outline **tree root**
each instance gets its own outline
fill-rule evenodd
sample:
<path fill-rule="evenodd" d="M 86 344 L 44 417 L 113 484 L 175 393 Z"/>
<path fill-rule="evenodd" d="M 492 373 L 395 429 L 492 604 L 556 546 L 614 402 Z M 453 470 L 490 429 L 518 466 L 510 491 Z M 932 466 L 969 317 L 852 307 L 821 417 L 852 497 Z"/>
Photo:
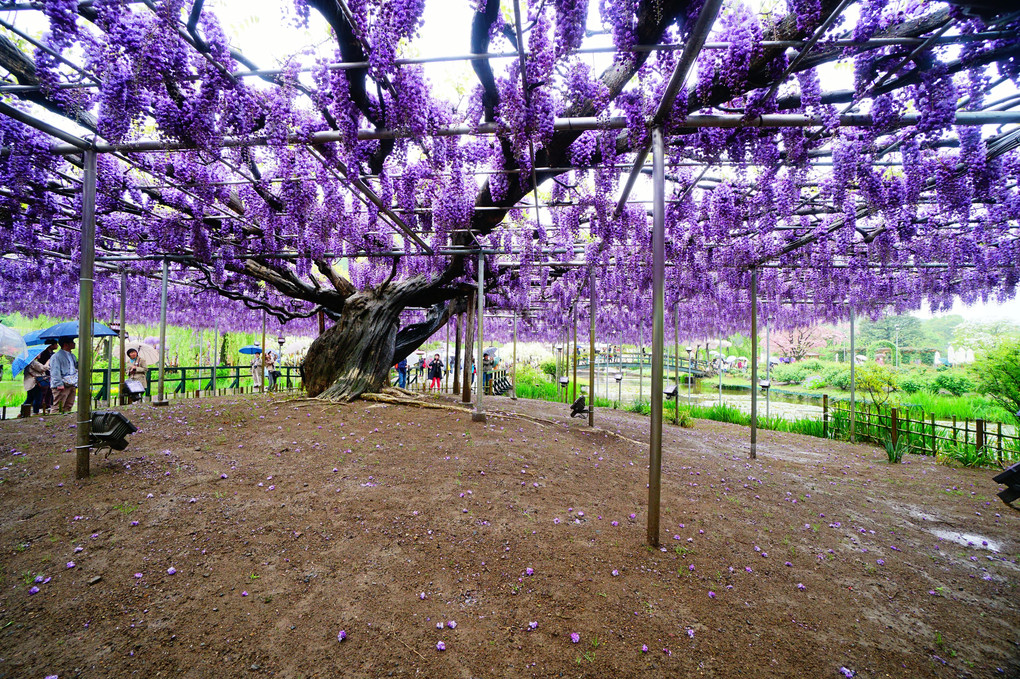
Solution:
<path fill-rule="evenodd" d="M 447 410 L 464 413 L 471 413 L 470 409 L 463 408 L 407 397 L 400 395 L 394 395 L 387 393 L 364 393 L 359 397 L 363 400 L 383 403 L 395 405 L 405 405 L 429 409 Z"/>

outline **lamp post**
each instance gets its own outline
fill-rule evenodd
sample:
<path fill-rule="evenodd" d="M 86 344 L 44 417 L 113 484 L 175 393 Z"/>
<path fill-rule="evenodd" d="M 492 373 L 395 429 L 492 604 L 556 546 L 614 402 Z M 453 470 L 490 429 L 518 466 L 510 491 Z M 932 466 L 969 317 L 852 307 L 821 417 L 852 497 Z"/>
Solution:
<path fill-rule="evenodd" d="M 618 372 L 615 376 L 615 379 L 618 385 L 618 406 L 622 406 L 622 382 L 623 376 L 622 372 Z"/>
<path fill-rule="evenodd" d="M 895 324 L 895 341 L 894 343 L 896 355 L 895 356 L 895 366 L 897 369 L 900 365 L 900 354 L 898 346 L 900 326 L 899 324 Z"/>
<path fill-rule="evenodd" d="M 563 348 L 563 344 L 557 344 L 555 347 L 557 352 L 556 357 L 556 365 L 557 381 L 561 373 L 561 368 Z M 565 373 L 566 371 L 565 366 L 562 372 Z"/>
<path fill-rule="evenodd" d="M 721 350 L 722 347 L 720 342 L 718 356 L 719 365 L 718 369 L 719 385 L 719 402 L 720 408 L 723 404 L 722 395 L 722 376 L 725 363 Z"/>
<path fill-rule="evenodd" d="M 693 350 L 692 346 L 686 346 L 685 349 L 687 353 L 688 359 L 688 402 L 689 408 L 691 405 L 691 395 L 692 373 L 691 355 Z"/>

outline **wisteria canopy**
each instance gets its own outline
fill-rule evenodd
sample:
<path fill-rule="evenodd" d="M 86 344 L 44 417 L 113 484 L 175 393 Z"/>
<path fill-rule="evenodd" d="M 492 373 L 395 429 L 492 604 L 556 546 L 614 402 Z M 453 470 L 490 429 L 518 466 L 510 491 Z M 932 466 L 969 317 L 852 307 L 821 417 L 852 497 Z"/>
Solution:
<path fill-rule="evenodd" d="M 97 153 L 96 315 L 113 317 L 122 268 L 130 275 L 129 303 L 135 321 L 155 318 L 162 260 L 171 261 L 171 320 L 226 330 L 257 325 L 263 309 L 288 328 L 311 330 L 320 309 L 332 322 L 308 352 L 306 383 L 311 393 L 345 399 L 382 386 L 387 368 L 467 306 L 483 252 L 486 304 L 518 314 L 523 335 L 554 337 L 574 314 L 587 326 L 589 281 L 596 281 L 596 335 L 619 342 L 649 337 L 652 312 L 652 181 L 643 164 L 654 134 L 665 136 L 666 303 L 684 339 L 716 337 L 750 327 L 749 280 L 756 270 L 760 311 L 773 328 L 844 319 L 851 311 L 947 307 L 954 298 L 1007 300 L 1020 282 L 1020 110 L 1020 13 L 1007 2 L 901 0 L 648 0 L 473 1 L 470 35 L 450 34 L 451 51 L 464 53 L 475 77 L 453 98 L 426 77 L 433 56 L 413 57 L 423 22 L 450 7 L 420 0 L 289 0 L 279 5 L 280 32 L 330 34 L 329 49 L 309 47 L 273 70 L 259 70 L 259 54 L 240 54 L 215 13 L 200 0 L 0 0 L 0 310 L 70 315 L 79 272 L 84 154 Z M 48 28 L 40 39 L 19 28 L 22 15 L 42 15 Z M 485 328 L 498 336 L 507 322 Z"/>

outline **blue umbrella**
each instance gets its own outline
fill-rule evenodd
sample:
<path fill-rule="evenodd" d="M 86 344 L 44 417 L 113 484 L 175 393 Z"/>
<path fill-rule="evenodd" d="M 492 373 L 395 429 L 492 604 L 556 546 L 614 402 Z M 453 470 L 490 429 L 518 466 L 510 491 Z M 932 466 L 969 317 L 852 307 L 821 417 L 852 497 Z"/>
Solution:
<path fill-rule="evenodd" d="M 242 347 L 239 351 L 239 353 L 246 354 L 262 354 L 261 346 L 252 344 Z"/>
<path fill-rule="evenodd" d="M 53 326 L 41 332 L 39 338 L 43 340 L 56 340 L 63 337 L 78 338 L 78 321 L 68 321 Z M 92 331 L 92 337 L 103 337 L 116 336 L 118 334 L 105 325 L 94 321 Z"/>
<path fill-rule="evenodd" d="M 40 337 L 46 330 L 36 330 L 24 335 L 23 339 L 28 346 L 43 345 L 47 343 Z"/>
<path fill-rule="evenodd" d="M 47 348 L 45 344 L 40 345 L 34 345 L 27 347 L 26 351 L 14 358 L 12 365 L 12 377 L 16 377 L 20 373 Z"/>

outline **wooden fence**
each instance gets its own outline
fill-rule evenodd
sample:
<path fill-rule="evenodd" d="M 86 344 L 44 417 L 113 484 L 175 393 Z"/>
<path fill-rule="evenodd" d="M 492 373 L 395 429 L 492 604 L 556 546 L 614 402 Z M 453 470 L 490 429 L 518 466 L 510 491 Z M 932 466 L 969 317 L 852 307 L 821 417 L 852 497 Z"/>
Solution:
<path fill-rule="evenodd" d="M 951 421 L 936 421 L 935 416 L 924 412 L 921 408 L 908 406 L 889 407 L 857 402 L 854 413 L 854 439 L 874 442 L 880 444 L 905 445 L 908 452 L 933 456 L 941 453 L 954 452 L 985 455 L 1001 462 L 1020 457 L 1020 437 L 1015 426 L 1004 432 L 1002 423 L 965 419 L 962 423 L 954 416 Z M 848 401 L 829 401 L 826 396 L 823 405 L 823 417 L 825 436 L 850 440 L 850 405 Z"/>

